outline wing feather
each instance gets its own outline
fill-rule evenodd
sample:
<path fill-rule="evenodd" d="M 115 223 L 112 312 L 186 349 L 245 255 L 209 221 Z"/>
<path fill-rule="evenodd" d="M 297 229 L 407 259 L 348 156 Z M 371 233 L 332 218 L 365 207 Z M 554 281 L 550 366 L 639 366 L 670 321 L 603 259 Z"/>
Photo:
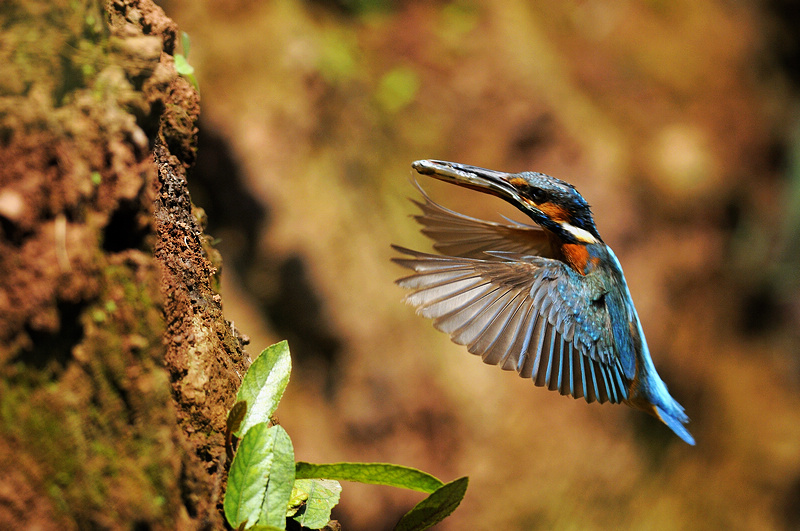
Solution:
<path fill-rule="evenodd" d="M 621 397 L 619 393 L 614 375 L 613 367 L 605 364 L 602 368 L 607 380 L 608 387 L 610 391 L 609 396 L 611 402 L 614 403 L 621 401 Z"/>
<path fill-rule="evenodd" d="M 608 328 L 595 325 L 607 319 L 603 305 L 590 303 L 601 298 L 563 262 L 539 256 L 502 251 L 485 254 L 483 259 L 464 257 L 446 257 L 417 252 L 394 246 L 406 256 L 394 260 L 416 273 L 397 281 L 401 286 L 412 289 L 406 299 L 420 314 L 433 319 L 436 328 L 450 334 L 454 342 L 465 345 L 472 354 L 479 355 L 485 363 L 499 366 L 505 370 L 514 370 L 541 386 L 591 402 L 619 402 L 628 396 L 620 361 L 614 355 L 611 332 Z"/>
<path fill-rule="evenodd" d="M 592 388 L 593 395 L 595 399 L 601 403 L 605 401 L 599 389 L 598 382 L 595 369 L 595 365 L 598 363 L 594 360 L 589 360 L 588 363 L 591 376 Z"/>
<path fill-rule="evenodd" d="M 560 336 L 558 342 L 558 351 L 551 353 L 550 361 L 550 365 L 548 368 L 546 379 L 547 388 L 552 391 L 557 390 L 559 378 L 559 372 L 558 368 L 563 351 L 565 342 L 564 341 L 563 336 Z"/>
<path fill-rule="evenodd" d="M 481 335 L 496 317 L 501 308 L 499 302 L 504 296 L 504 292 L 499 288 L 495 288 L 459 311 L 452 312 L 437 321 L 436 326 L 441 330 L 449 330 L 452 339 L 456 344 L 468 345 Z"/>
<path fill-rule="evenodd" d="M 486 221 L 458 213 L 434 202 L 419 185 L 415 183 L 423 198 L 423 202 L 412 200 L 422 213 L 413 217 L 423 226 L 422 233 L 434 240 L 434 248 L 444 255 L 470 258 L 491 259 L 485 252 L 489 251 L 507 251 L 519 253 L 533 253 L 538 255 L 552 257 L 553 253 L 548 237 L 539 226 L 510 221 L 511 225 Z"/>
<path fill-rule="evenodd" d="M 502 332 L 493 348 L 499 350 L 498 354 L 500 358 L 497 364 L 504 370 L 513 370 L 515 367 L 515 361 L 520 353 L 519 349 L 514 346 L 519 343 L 522 334 L 521 331 L 532 308 L 531 302 L 529 298 L 521 296 L 517 307 L 505 330 Z"/>
<path fill-rule="evenodd" d="M 547 326 L 546 318 L 540 312 L 538 315 L 536 332 L 532 346 L 533 349 L 530 354 L 520 359 L 521 363 L 518 364 L 520 376 L 530 378 L 538 374 L 541 363 L 545 341 L 550 335 L 552 327 Z M 526 367 L 530 367 L 529 371 Z"/>
<path fill-rule="evenodd" d="M 483 315 L 478 319 L 475 320 L 475 333 L 469 338 L 465 338 L 461 344 L 467 345 L 468 349 L 472 352 L 478 348 L 474 346 L 480 342 L 490 344 L 504 328 L 511 314 L 509 312 L 513 311 L 513 305 L 516 294 L 511 290 L 505 288 L 487 308 Z"/>
<path fill-rule="evenodd" d="M 553 357 L 553 353 L 559 340 L 559 335 L 553 326 L 547 326 L 544 338 L 541 345 L 542 347 L 539 355 L 537 358 L 537 365 L 532 371 L 530 377 L 534 379 L 535 386 L 546 386 L 548 381 Z"/>
<path fill-rule="evenodd" d="M 568 394 L 569 376 L 569 361 L 572 351 L 572 343 L 565 343 L 565 348 L 562 354 L 559 365 L 559 385 L 558 389 L 560 394 L 564 395 Z"/>
<path fill-rule="evenodd" d="M 436 328 L 451 335 L 454 341 L 459 344 L 469 344 L 469 336 L 477 333 L 476 328 L 480 326 L 482 322 L 492 318 L 492 314 L 487 309 L 501 296 L 497 287 L 489 285 L 477 292 L 471 301 L 436 318 L 435 322 Z"/>
<path fill-rule="evenodd" d="M 426 290 L 410 297 L 409 302 L 420 307 L 421 314 L 428 318 L 437 318 L 447 314 L 451 311 L 461 307 L 492 288 L 491 284 L 484 282 L 480 278 L 476 278 L 459 280 L 449 285 L 440 286 L 430 290 Z"/>
<path fill-rule="evenodd" d="M 530 299 L 526 299 L 525 304 L 525 314 L 521 316 L 520 324 L 514 334 L 514 338 L 509 347 L 509 354 L 503 366 L 503 370 L 519 370 L 519 368 L 524 361 L 530 344 L 531 338 L 539 321 L 536 307 Z"/>
<path fill-rule="evenodd" d="M 476 355 L 480 355 L 485 363 L 495 365 L 499 363 L 503 357 L 504 351 L 501 346 L 498 346 L 498 342 L 502 343 L 504 332 L 516 314 L 519 308 L 519 300 L 523 298 L 519 292 L 510 291 L 503 297 L 502 306 L 496 317 L 476 339 L 472 343 L 468 344 L 468 351 Z"/>
<path fill-rule="evenodd" d="M 611 369 L 616 377 L 616 381 L 620 395 L 623 400 L 628 398 L 628 394 L 627 391 L 628 387 L 624 381 L 622 376 L 623 370 L 618 360 Z"/>
<path fill-rule="evenodd" d="M 593 401 L 592 396 L 586 386 L 587 382 L 586 373 L 585 369 L 587 360 L 591 360 L 591 358 L 584 356 L 577 356 L 577 359 L 575 361 L 578 365 L 578 378 L 581 384 L 581 395 L 587 402 L 592 403 Z"/>

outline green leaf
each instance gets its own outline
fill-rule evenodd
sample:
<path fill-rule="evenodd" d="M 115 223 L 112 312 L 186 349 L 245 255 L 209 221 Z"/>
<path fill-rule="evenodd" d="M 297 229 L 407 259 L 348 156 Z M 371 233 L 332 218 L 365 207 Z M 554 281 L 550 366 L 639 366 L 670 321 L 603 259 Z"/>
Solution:
<path fill-rule="evenodd" d="M 266 493 L 261 509 L 258 524 L 274 526 L 285 530 L 287 508 L 295 481 L 295 468 L 293 447 L 290 437 L 282 426 L 276 425 L 268 430 L 274 432 L 274 460 L 268 481 Z"/>
<path fill-rule="evenodd" d="M 428 528 L 440 522 L 454 511 L 462 501 L 468 485 L 468 477 L 463 477 L 444 485 L 419 503 L 410 511 L 403 516 L 395 527 L 395 531 L 420 531 Z"/>
<path fill-rule="evenodd" d="M 228 413 L 228 419 L 225 423 L 225 455 L 227 456 L 229 464 L 233 459 L 233 434 L 242 424 L 244 417 L 247 412 L 247 402 L 236 402 Z"/>
<path fill-rule="evenodd" d="M 259 423 L 248 430 L 241 442 L 230 468 L 228 486 L 223 505 L 226 517 L 230 525 L 235 528 L 247 521 L 245 528 L 251 527 L 256 524 L 285 528 L 285 516 L 294 481 L 294 456 L 291 441 L 285 430 L 280 426 L 269 427 L 269 423 Z"/>
<path fill-rule="evenodd" d="M 225 440 L 226 454 L 228 462 L 232 461 L 234 454 L 232 440 L 232 434 L 239 429 L 247 411 L 247 403 L 244 401 L 239 401 L 234 404 L 228 415 L 226 422 L 226 429 Z"/>
<path fill-rule="evenodd" d="M 273 451 L 274 437 L 268 437 L 269 426 L 266 422 L 254 426 L 246 433 L 240 444 L 229 471 L 228 484 L 223 504 L 225 516 L 232 528 L 236 528 L 245 521 L 251 526 L 256 524 L 264 497 L 269 475 L 274 459 Z"/>
<path fill-rule="evenodd" d="M 192 84 L 195 89 L 199 92 L 199 83 L 196 77 L 192 74 L 190 74 L 184 77 Z"/>
<path fill-rule="evenodd" d="M 199 84 L 196 77 L 194 75 L 194 69 L 192 65 L 190 65 L 186 57 L 181 54 L 175 54 L 173 57 L 176 70 L 179 74 L 188 80 L 199 93 Z"/>
<path fill-rule="evenodd" d="M 295 520 L 303 526 L 310 529 L 322 529 L 330 520 L 331 510 L 339 501 L 342 487 L 338 481 L 321 479 L 301 479 L 295 481 L 290 502 L 290 508 L 286 516 L 293 516 Z M 300 508 L 305 510 L 297 514 Z"/>
<path fill-rule="evenodd" d="M 291 370 L 291 360 L 287 341 L 283 341 L 265 349 L 252 364 L 245 375 L 237 396 L 237 401 L 247 401 L 248 409 L 244 420 L 235 434 L 238 438 L 253 426 L 262 422 L 268 422 L 278 405 L 288 383 Z"/>
<path fill-rule="evenodd" d="M 175 54 L 174 57 L 175 68 L 180 75 L 188 76 L 194 74 L 194 69 L 188 62 L 184 55 L 180 54 Z"/>
<path fill-rule="evenodd" d="M 226 422 L 226 429 L 229 434 L 235 432 L 239 429 L 247 411 L 247 402 L 243 401 L 239 401 L 234 404 L 229 413 Z"/>
<path fill-rule="evenodd" d="M 191 43 L 190 38 L 187 32 L 183 31 L 181 35 L 181 42 L 184 55 L 188 59 L 190 51 Z"/>
<path fill-rule="evenodd" d="M 375 463 L 347 463 L 315 464 L 304 462 L 298 462 L 296 473 L 297 479 L 314 478 L 333 479 L 343 481 L 349 481 L 390 486 L 409 489 L 427 493 L 432 493 L 444 485 L 442 481 L 429 474 L 413 468 L 393 464 Z"/>

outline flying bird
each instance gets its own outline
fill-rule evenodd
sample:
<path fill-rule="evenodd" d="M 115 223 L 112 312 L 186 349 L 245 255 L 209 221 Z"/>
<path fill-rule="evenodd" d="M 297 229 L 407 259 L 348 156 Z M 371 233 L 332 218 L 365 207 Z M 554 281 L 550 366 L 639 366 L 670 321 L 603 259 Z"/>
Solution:
<path fill-rule="evenodd" d="M 590 402 L 623 403 L 657 417 L 690 446 L 696 443 L 684 425 L 689 421 L 682 406 L 671 396 L 655 368 L 620 263 L 598 233 L 589 205 L 573 185 L 538 172 L 506 173 L 447 161 L 421 160 L 411 164 L 417 172 L 456 185 L 500 197 L 527 215 L 536 225 L 507 220 L 508 224 L 480 220 L 453 211 L 434 202 L 422 191 L 424 202 L 413 201 L 423 212 L 415 217 L 440 255 L 419 252 L 393 245 L 403 256 L 392 260 L 415 272 L 396 282 L 411 291 L 406 300 L 422 315 L 433 320 L 434 326 L 487 363 L 518 372 L 521 377 L 531 378 L 535 385 Z"/>

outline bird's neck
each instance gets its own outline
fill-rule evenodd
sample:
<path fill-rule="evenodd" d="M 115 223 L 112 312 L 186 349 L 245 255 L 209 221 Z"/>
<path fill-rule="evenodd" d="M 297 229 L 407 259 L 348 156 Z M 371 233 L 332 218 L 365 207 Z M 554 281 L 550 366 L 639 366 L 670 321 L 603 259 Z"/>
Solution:
<path fill-rule="evenodd" d="M 552 250 L 553 249 L 555 257 L 570 266 L 574 271 L 583 276 L 589 273 L 600 265 L 602 251 L 599 247 L 605 245 L 602 243 L 593 243 L 569 242 L 547 230 L 549 237 Z"/>
<path fill-rule="evenodd" d="M 543 220 L 537 221 L 549 236 L 551 246 L 558 258 L 570 266 L 581 275 L 586 275 L 600 263 L 601 248 L 606 246 L 596 234 L 596 230 L 592 232 L 574 225 L 567 219 L 557 220 L 550 217 Z"/>

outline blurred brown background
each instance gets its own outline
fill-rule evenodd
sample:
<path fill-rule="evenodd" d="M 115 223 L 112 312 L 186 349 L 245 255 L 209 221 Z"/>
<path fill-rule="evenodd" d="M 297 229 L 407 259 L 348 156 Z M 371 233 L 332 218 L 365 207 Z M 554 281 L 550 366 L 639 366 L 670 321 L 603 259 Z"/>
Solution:
<path fill-rule="evenodd" d="M 800 251 L 800 123 L 798 21 L 789 2 L 678 1 L 612 2 L 582 1 L 393 2 L 388 0 L 168 0 L 163 7 L 192 38 L 189 62 L 196 68 L 202 99 L 200 151 L 191 179 L 195 202 L 204 208 L 225 260 L 223 297 L 227 317 L 252 338 L 251 355 L 283 337 L 289 340 L 296 368 L 278 417 L 294 440 L 297 459 L 312 461 L 386 461 L 418 467 L 449 481 L 465 474 L 472 478 L 465 502 L 440 529 L 788 529 L 800 527 L 800 300 Z M 411 160 L 435 157 L 507 171 L 538 170 L 574 183 L 593 206 L 600 232 L 622 261 L 657 367 L 676 399 L 686 407 L 698 445 L 690 448 L 652 418 L 624 407 L 590 405 L 535 388 L 531 382 L 480 363 L 401 302 L 403 292 L 392 281 L 405 273 L 390 262 L 390 242 L 429 250 L 413 219 Z M 387 488 L 346 484 L 337 516 L 348 530 L 388 528 L 422 496 Z M 421 184 L 444 205 L 481 218 L 513 213 L 496 199 L 424 179 Z"/>

